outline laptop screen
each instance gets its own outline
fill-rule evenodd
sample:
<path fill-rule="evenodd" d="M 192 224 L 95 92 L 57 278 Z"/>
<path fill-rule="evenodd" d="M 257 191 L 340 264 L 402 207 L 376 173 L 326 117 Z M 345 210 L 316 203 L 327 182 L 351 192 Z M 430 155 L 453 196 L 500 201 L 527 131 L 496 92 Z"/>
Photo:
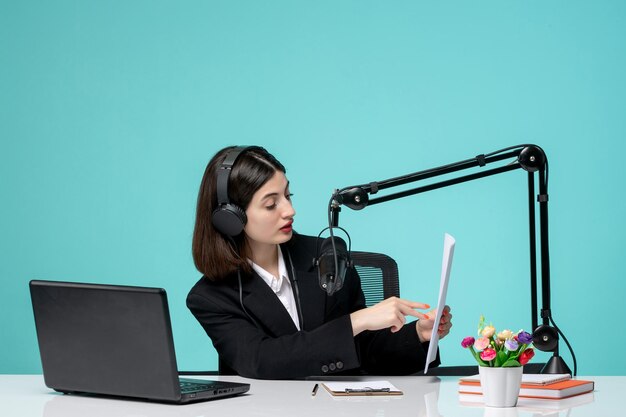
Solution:
<path fill-rule="evenodd" d="M 153 288 L 41 281 L 31 281 L 30 289 L 45 382 L 48 387 L 65 392 L 83 392 L 175 401 L 181 397 L 166 293 L 163 289 Z"/>

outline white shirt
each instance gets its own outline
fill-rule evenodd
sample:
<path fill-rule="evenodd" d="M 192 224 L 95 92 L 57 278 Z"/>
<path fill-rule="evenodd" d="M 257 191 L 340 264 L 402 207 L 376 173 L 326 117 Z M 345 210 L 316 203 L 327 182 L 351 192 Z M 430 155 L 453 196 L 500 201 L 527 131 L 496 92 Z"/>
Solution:
<path fill-rule="evenodd" d="M 293 290 L 288 275 L 284 258 L 279 245 L 278 248 L 278 277 L 274 276 L 260 266 L 249 260 L 252 267 L 263 280 L 269 286 L 279 299 L 291 317 L 297 329 L 300 330 L 300 325 Z"/>

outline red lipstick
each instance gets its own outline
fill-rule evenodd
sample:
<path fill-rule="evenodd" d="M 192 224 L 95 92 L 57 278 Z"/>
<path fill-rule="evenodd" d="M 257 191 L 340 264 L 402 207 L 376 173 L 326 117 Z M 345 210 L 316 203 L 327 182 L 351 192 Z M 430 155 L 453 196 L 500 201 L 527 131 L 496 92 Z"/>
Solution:
<path fill-rule="evenodd" d="M 281 231 L 285 233 L 288 233 L 292 231 L 292 227 L 293 221 L 291 221 L 279 229 L 281 230 Z"/>

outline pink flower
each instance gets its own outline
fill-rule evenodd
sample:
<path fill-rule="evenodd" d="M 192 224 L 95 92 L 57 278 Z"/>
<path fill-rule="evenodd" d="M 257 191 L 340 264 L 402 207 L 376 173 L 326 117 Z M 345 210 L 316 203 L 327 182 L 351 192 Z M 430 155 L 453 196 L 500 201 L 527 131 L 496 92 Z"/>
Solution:
<path fill-rule="evenodd" d="M 486 337 L 481 337 L 474 342 L 474 348 L 479 351 L 481 351 L 485 349 L 489 346 L 490 340 Z"/>
<path fill-rule="evenodd" d="M 523 352 L 521 353 L 518 359 L 521 365 L 524 365 L 529 362 L 529 361 L 534 355 L 534 351 L 532 348 L 528 348 Z"/>
<path fill-rule="evenodd" d="M 468 337 L 467 337 L 462 340 L 461 344 L 463 348 L 467 348 L 472 345 L 473 345 L 475 341 L 474 337 L 470 337 L 472 336 Z"/>
<path fill-rule="evenodd" d="M 485 361 L 489 361 L 493 360 L 496 356 L 496 352 L 495 350 L 491 348 L 488 348 L 483 351 L 480 354 L 481 359 Z"/>

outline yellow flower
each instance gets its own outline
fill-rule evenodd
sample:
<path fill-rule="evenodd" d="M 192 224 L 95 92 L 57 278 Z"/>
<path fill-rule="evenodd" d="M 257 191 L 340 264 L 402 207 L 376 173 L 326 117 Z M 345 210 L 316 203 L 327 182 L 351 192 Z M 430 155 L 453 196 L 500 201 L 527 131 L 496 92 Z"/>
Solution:
<path fill-rule="evenodd" d="M 482 331 L 482 336 L 489 338 L 490 338 L 494 335 L 495 331 L 495 329 L 493 326 L 489 325 L 487 326 L 485 326 Z"/>
<path fill-rule="evenodd" d="M 506 329 L 508 330 L 503 330 L 503 331 L 497 334 L 497 338 L 502 341 L 504 341 L 512 338 L 513 334 L 511 331 L 511 330 Z"/>

